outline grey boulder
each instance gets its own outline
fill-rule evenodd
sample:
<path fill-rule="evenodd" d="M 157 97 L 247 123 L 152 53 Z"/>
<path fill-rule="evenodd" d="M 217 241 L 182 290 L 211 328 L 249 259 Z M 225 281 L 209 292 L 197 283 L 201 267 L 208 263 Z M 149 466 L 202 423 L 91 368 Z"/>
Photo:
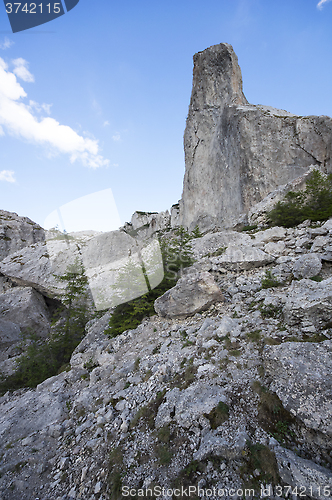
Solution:
<path fill-rule="evenodd" d="M 304 320 L 310 321 L 320 328 L 330 322 L 332 311 L 332 277 L 331 277 L 319 283 L 309 279 L 303 279 L 299 281 L 293 281 L 286 294 L 284 294 L 282 299 L 284 303 L 283 312 L 285 321 L 291 325 L 297 324 Z"/>
<path fill-rule="evenodd" d="M 0 295 L 0 319 L 18 325 L 21 330 L 26 333 L 30 332 L 45 337 L 48 335 L 50 327 L 49 318 L 49 313 L 44 298 L 37 292 L 33 289 L 28 287 L 16 287 Z M 12 328 L 11 338 L 14 333 Z M 3 338 L 8 338 L 8 334 Z"/>
<path fill-rule="evenodd" d="M 207 309 L 214 303 L 219 301 L 223 301 L 223 296 L 212 275 L 206 271 L 185 276 L 179 279 L 175 287 L 173 287 L 155 301 L 154 306 L 155 310 L 159 316 L 171 318 L 172 317 L 186 317 Z"/>
<path fill-rule="evenodd" d="M 237 271 L 242 270 L 249 270 L 258 267 L 264 266 L 273 262 L 275 258 L 259 249 L 251 246 L 233 246 L 235 247 L 230 247 L 219 257 L 211 257 L 212 270 L 217 271 L 221 268 Z"/>
<path fill-rule="evenodd" d="M 21 337 L 21 331 L 19 326 L 11 321 L 0 319 L 0 346 L 3 344 L 9 344 L 14 343 L 19 341 Z"/>
<path fill-rule="evenodd" d="M 293 268 L 293 273 L 296 278 L 310 278 L 318 275 L 321 270 L 322 266 L 321 260 L 320 256 L 315 253 L 312 253 L 303 255 L 294 263 Z"/>
<path fill-rule="evenodd" d="M 320 343 L 302 342 L 287 342 L 277 346 L 266 346 L 264 360 L 266 373 L 272 381 L 269 389 L 276 393 L 282 402 L 285 408 L 302 421 L 306 427 L 322 432 L 332 438 L 332 395 L 331 391 L 332 381 L 332 341 L 328 340 Z"/>
<path fill-rule="evenodd" d="M 297 487 L 299 493 L 318 500 L 326 500 L 327 498 L 331 498 L 332 484 L 332 473 L 324 467 L 318 465 L 310 460 L 305 459 L 298 456 L 290 450 L 283 448 L 277 445 L 274 449 L 280 476 L 283 483 L 289 485 L 293 488 Z"/>
<path fill-rule="evenodd" d="M 25 247 L 35 243 L 45 241 L 45 232 L 40 226 L 26 217 L 21 217 L 14 213 L 0 210 L 0 261 L 2 260 L 10 254 L 15 252 Z"/>

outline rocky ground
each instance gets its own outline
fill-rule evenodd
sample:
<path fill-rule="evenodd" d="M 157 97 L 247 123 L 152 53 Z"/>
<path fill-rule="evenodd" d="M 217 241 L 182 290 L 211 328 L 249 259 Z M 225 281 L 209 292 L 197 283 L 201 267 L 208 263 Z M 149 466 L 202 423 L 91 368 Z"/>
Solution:
<path fill-rule="evenodd" d="M 294 229 L 272 228 L 262 231 L 227 231 L 210 233 L 192 242 L 196 260 L 174 288 L 157 300 L 156 309 L 159 314 L 143 321 L 137 328 L 110 340 L 105 334 L 110 312 L 88 324 L 87 335 L 72 355 L 70 370 L 45 381 L 34 390 L 23 390 L 5 394 L 0 400 L 0 433 L 1 437 L 0 496 L 1 500 L 67 500 L 71 499 L 104 500 L 124 497 L 187 498 L 242 498 L 332 498 L 332 392 L 332 322 L 332 220 L 312 227 L 306 222 Z"/>

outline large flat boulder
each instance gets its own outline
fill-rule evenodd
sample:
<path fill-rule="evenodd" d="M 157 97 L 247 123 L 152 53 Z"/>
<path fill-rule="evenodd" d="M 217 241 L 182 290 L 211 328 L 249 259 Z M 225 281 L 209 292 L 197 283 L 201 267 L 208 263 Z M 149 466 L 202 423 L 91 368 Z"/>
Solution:
<path fill-rule="evenodd" d="M 154 306 L 155 310 L 159 316 L 171 318 L 174 317 L 184 317 L 189 316 L 201 311 L 209 308 L 213 303 L 223 301 L 223 296 L 212 275 L 208 272 L 201 272 L 187 275 L 181 278 L 174 287 L 169 290 L 155 301 Z"/>
<path fill-rule="evenodd" d="M 271 379 L 270 390 L 276 393 L 282 402 L 284 407 L 303 422 L 306 427 L 325 433 L 331 438 L 332 434 L 332 341 L 328 340 L 320 343 L 304 342 L 287 342 L 277 346 L 267 346 L 264 350 L 264 363 L 267 376 Z"/>
<path fill-rule="evenodd" d="M 222 250 L 227 248 L 231 246 L 243 246 L 247 245 L 251 246 L 251 238 L 249 234 L 232 231 L 221 231 L 223 232 L 209 233 L 200 238 L 196 238 L 192 240 L 191 244 L 194 254 L 194 258 L 199 259 L 205 256 Z"/>
<path fill-rule="evenodd" d="M 248 270 L 269 264 L 275 260 L 273 256 L 257 248 L 250 246 L 236 246 L 232 247 L 228 247 L 222 255 L 218 257 L 211 257 L 212 270 L 217 271 L 221 268 L 228 270 L 233 270 L 237 271 L 244 270 Z"/>

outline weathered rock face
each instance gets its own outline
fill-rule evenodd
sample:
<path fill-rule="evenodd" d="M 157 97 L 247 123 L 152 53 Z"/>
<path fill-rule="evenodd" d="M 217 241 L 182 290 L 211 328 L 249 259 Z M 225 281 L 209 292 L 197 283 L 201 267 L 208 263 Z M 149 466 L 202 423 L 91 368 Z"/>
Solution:
<path fill-rule="evenodd" d="M 323 432 L 332 438 L 332 397 L 331 393 L 332 373 L 332 366 L 331 355 L 332 343 L 329 339 L 321 343 L 311 343 L 287 342 L 279 346 L 266 346 L 265 365 L 266 373 L 272 380 L 270 389 L 278 395 L 285 408 L 311 428 Z"/>
<path fill-rule="evenodd" d="M 7 256 L 0 264 L 0 272 L 11 279 L 15 283 L 20 286 L 26 286 L 34 288 L 44 295 L 52 297 L 60 295 L 64 292 L 65 285 L 54 278 L 54 274 L 61 275 L 65 272 L 68 265 L 73 263 L 78 255 L 78 251 L 75 244 L 68 245 L 66 241 L 52 241 L 47 243 L 44 242 L 29 246 Z"/>
<path fill-rule="evenodd" d="M 45 303 L 43 296 L 41 295 L 32 288 L 24 287 L 16 287 L 0 295 L 0 315 L 1 319 L 12 322 L 19 326 L 22 330 L 27 332 L 30 331 L 35 334 L 46 337 L 49 332 L 50 325 L 49 322 L 49 312 Z"/>
<path fill-rule="evenodd" d="M 49 332 L 50 325 L 49 322 L 49 312 L 45 303 L 44 298 L 33 289 L 26 287 L 16 287 L 0 295 L 0 318 L 7 322 L 11 322 L 20 327 L 22 331 L 33 333 L 42 336 L 46 337 Z M 7 335 L 5 335 L 5 331 L 3 331 L 3 335 L 0 336 L 0 342 L 8 342 Z"/>
<path fill-rule="evenodd" d="M 308 460 L 301 458 L 291 451 L 276 445 L 274 449 L 281 480 L 285 484 L 289 484 L 293 489 L 297 485 L 301 485 L 302 491 L 310 492 L 310 497 L 321 500 L 329 496 L 332 486 L 332 475 L 330 471 Z M 325 484 L 325 489 L 320 485 Z"/>
<path fill-rule="evenodd" d="M 45 232 L 40 226 L 26 217 L 21 217 L 16 214 L 2 210 L 0 210 L 0 261 L 10 254 L 19 250 L 29 245 L 46 240 L 45 239 Z"/>
<path fill-rule="evenodd" d="M 241 213 L 247 212 L 255 204 L 259 202 L 271 191 L 305 173 L 310 165 L 321 166 L 326 173 L 332 170 L 332 119 L 325 116 L 298 117 L 287 112 L 266 106 L 248 104 L 242 90 L 241 72 L 235 53 L 229 44 L 219 44 L 194 55 L 193 88 L 184 138 L 185 158 L 186 167 L 182 199 L 180 203 L 180 224 L 192 229 L 197 223 L 202 230 L 211 227 L 230 227 Z"/>
<path fill-rule="evenodd" d="M 184 317 L 192 315 L 198 312 L 209 308 L 214 302 L 223 300 L 223 296 L 212 275 L 206 271 L 200 273 L 190 274 L 180 279 L 174 287 L 169 290 L 163 295 L 156 300 L 154 306 L 157 313 L 163 317 Z"/>
<path fill-rule="evenodd" d="M 299 281 L 293 281 L 285 298 L 285 304 L 283 309 L 285 320 L 290 324 L 294 325 L 304 320 L 310 321 L 318 327 L 322 325 L 326 325 L 330 322 L 332 310 L 332 277 L 317 283 L 308 279 L 303 279 Z"/>

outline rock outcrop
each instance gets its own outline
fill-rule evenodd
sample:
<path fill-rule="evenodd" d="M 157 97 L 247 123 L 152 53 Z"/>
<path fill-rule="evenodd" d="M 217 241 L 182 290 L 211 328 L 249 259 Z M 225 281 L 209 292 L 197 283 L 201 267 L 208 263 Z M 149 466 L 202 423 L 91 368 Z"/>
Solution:
<path fill-rule="evenodd" d="M 252 206 L 259 202 L 280 185 L 284 185 L 305 173 L 311 165 L 322 168 L 324 172 L 332 172 L 332 119 L 325 116 L 313 116 L 303 117 L 266 106 L 248 104 L 242 90 L 241 72 L 236 55 L 229 44 L 218 44 L 194 55 L 193 87 L 184 139 L 185 157 L 185 173 L 182 199 L 180 203 L 180 224 L 192 229 L 198 224 L 202 230 L 215 227 L 231 227 L 241 213 L 247 213 Z"/>
<path fill-rule="evenodd" d="M 223 296 L 212 275 L 207 272 L 189 274 L 181 278 L 174 287 L 169 290 L 155 301 L 155 311 L 162 317 L 186 317 L 207 309 L 214 303 L 223 300 Z"/>
<path fill-rule="evenodd" d="M 10 321 L 19 327 L 22 332 L 27 333 L 31 333 L 40 336 L 46 337 L 49 332 L 49 326 L 50 315 L 43 297 L 33 289 L 28 287 L 15 287 L 0 295 L 0 316 L 1 320 Z M 6 342 L 5 338 L 0 335 L 0 342 Z"/>
<path fill-rule="evenodd" d="M 21 217 L 14 213 L 0 210 L 0 261 L 2 260 L 10 254 L 34 243 L 45 241 L 45 230 L 37 224 L 26 217 Z"/>

